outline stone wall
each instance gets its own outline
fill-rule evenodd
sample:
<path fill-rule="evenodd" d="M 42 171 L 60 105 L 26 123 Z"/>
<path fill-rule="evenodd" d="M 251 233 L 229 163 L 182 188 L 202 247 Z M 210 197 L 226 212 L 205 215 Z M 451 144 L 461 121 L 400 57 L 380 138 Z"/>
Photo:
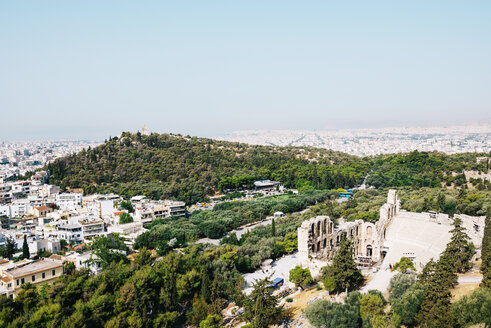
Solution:
<path fill-rule="evenodd" d="M 479 248 L 482 246 L 482 240 L 484 236 L 485 220 L 485 216 L 481 216 L 479 217 L 475 216 L 471 216 L 463 214 L 455 214 L 453 218 L 459 218 L 462 222 L 462 227 L 466 228 L 466 232 L 469 236 L 476 247 Z"/>
<path fill-rule="evenodd" d="M 318 216 L 305 221 L 302 224 L 298 229 L 298 238 L 299 264 L 304 267 L 312 268 L 312 266 L 318 259 L 324 262 L 332 260 L 339 248 L 342 235 L 351 240 L 353 245 L 355 258 L 360 264 L 363 263 L 377 262 L 383 258 L 384 254 L 383 245 L 385 238 L 386 231 L 393 218 L 400 211 L 400 203 L 398 199 L 396 190 L 390 190 L 388 194 L 387 201 L 380 209 L 380 217 L 376 224 L 359 220 L 351 223 L 339 218 L 337 227 L 334 223 L 328 216 Z"/>

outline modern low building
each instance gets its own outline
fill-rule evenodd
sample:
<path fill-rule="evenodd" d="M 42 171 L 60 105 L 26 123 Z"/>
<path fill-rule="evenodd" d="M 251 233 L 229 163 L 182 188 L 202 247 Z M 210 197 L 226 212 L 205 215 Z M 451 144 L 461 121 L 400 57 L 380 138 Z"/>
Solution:
<path fill-rule="evenodd" d="M 255 181 L 254 184 L 256 190 L 275 190 L 275 189 L 283 187 L 283 184 L 280 182 L 268 180 L 262 180 L 258 181 Z"/>
<path fill-rule="evenodd" d="M 186 215 L 186 209 L 185 202 L 177 201 L 167 200 L 163 202 L 169 209 L 169 216 L 180 217 L 182 217 Z"/>
<path fill-rule="evenodd" d="M 35 285 L 45 283 L 49 283 L 63 274 L 63 261 L 49 258 L 45 258 L 43 259 L 31 262 L 23 263 L 12 268 L 3 271 L 3 276 L 1 279 L 1 284 L 0 293 L 10 297 L 15 297 L 23 284 L 29 282 Z"/>
<path fill-rule="evenodd" d="M 38 206 L 40 207 L 35 207 L 33 210 L 33 214 L 37 217 L 46 217 L 47 213 L 49 213 L 53 211 L 53 209 L 49 207 L 45 206 Z"/>
<path fill-rule="evenodd" d="M 61 245 L 59 240 L 41 239 L 35 239 L 28 243 L 29 249 L 29 251 L 31 255 L 35 255 L 39 252 L 45 252 L 47 251 L 51 253 L 55 254 L 61 250 Z"/>

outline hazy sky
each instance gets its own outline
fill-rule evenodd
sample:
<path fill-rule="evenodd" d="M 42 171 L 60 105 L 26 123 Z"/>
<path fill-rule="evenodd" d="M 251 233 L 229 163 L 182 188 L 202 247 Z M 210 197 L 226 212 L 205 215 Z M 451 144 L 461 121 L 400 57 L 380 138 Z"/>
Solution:
<path fill-rule="evenodd" d="M 145 124 L 153 131 L 212 136 L 243 129 L 321 129 L 325 127 L 347 127 L 479 122 L 491 117 L 491 1 L 265 1 L 14 1 L 0 0 L 0 139 L 55 138 L 103 138 L 127 130 L 135 131 Z"/>

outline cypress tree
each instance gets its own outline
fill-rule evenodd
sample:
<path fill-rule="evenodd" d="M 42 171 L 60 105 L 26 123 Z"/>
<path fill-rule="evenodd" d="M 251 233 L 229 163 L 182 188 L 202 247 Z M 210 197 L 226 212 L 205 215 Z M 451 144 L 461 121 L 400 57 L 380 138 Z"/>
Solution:
<path fill-rule="evenodd" d="M 272 225 L 271 229 L 272 233 L 272 237 L 275 237 L 276 235 L 276 231 L 275 220 L 273 217 L 272 221 Z"/>
<path fill-rule="evenodd" d="M 491 288 L 491 211 L 488 211 L 485 221 L 484 236 L 483 236 L 481 256 L 482 258 L 481 271 L 483 275 L 483 279 L 481 283 L 481 287 Z"/>
<path fill-rule="evenodd" d="M 12 238 L 9 237 L 7 240 L 6 250 L 7 254 L 7 256 L 10 260 L 12 258 L 14 253 L 15 253 L 16 248 L 15 243 Z"/>
<path fill-rule="evenodd" d="M 22 249 L 22 256 L 24 259 L 28 259 L 30 257 L 29 248 L 27 241 L 27 239 L 26 235 L 24 235 L 24 239 Z"/>

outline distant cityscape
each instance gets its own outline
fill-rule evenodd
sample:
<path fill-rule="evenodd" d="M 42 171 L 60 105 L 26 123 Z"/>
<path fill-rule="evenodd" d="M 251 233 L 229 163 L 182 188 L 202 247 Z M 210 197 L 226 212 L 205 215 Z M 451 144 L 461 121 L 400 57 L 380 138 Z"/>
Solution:
<path fill-rule="evenodd" d="M 491 125 L 474 125 L 467 126 L 431 127 L 427 128 L 417 127 L 403 127 L 372 129 L 350 129 L 315 131 L 303 130 L 249 130 L 237 131 L 215 139 L 261 145 L 284 146 L 307 146 L 330 149 L 345 152 L 353 155 L 364 156 L 393 153 L 408 152 L 413 150 L 426 151 L 439 151 L 449 154 L 467 152 L 491 152 Z"/>
<path fill-rule="evenodd" d="M 11 180 L 26 173 L 43 167 L 51 161 L 57 158 L 80 152 L 83 148 L 94 147 L 102 143 L 94 141 L 68 140 L 61 140 L 59 141 L 0 141 L 0 183 Z"/>

